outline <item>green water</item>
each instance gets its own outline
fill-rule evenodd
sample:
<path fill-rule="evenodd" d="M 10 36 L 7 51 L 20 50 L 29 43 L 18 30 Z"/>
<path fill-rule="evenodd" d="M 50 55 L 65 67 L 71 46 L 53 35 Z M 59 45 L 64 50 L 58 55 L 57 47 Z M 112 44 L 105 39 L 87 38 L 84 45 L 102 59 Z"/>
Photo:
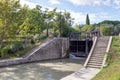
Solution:
<path fill-rule="evenodd" d="M 12 66 L 3 68 L 0 68 L 0 80 L 58 80 L 78 70 L 83 66 L 85 59 L 74 60 L 66 59 L 60 59 L 56 60 L 42 61 L 39 62 L 24 64 Z"/>

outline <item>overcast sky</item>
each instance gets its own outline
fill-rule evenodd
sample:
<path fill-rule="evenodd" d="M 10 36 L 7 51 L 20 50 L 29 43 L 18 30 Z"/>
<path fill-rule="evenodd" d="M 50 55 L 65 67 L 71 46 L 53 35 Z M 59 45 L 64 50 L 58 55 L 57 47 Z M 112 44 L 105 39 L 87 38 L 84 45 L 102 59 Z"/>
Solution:
<path fill-rule="evenodd" d="M 20 0 L 20 2 L 22 5 L 25 4 L 29 5 L 30 8 L 34 8 L 36 4 L 37 5 L 40 5 L 45 8 L 49 8 L 51 9 L 56 8 L 61 11 L 64 10 L 65 10 L 71 13 L 71 16 L 75 19 L 74 22 L 79 24 L 83 24 L 85 23 L 86 15 L 87 14 L 89 14 L 91 24 L 92 23 L 97 23 L 104 20 L 120 20 L 120 0 Z"/>

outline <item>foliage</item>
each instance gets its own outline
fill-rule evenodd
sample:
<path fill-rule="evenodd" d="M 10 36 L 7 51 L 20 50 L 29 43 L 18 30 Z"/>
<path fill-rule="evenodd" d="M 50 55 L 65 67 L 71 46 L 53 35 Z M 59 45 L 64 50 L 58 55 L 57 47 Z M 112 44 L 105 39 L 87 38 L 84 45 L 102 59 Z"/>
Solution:
<path fill-rule="evenodd" d="M 73 28 L 78 32 L 80 32 L 82 27 L 84 27 L 76 24 Z"/>
<path fill-rule="evenodd" d="M 5 47 L 3 47 L 0 53 L 1 53 L 1 57 L 6 56 L 7 55 L 10 48 L 7 46 Z"/>
<path fill-rule="evenodd" d="M 15 34 L 16 30 L 15 30 L 17 23 L 16 24 L 17 16 L 17 10 L 20 9 L 20 5 L 18 0 L 0 0 L 0 33 L 1 31 L 0 42 L 2 46 L 3 44 L 3 42 L 4 38 L 10 36 L 10 35 L 15 36 Z"/>
<path fill-rule="evenodd" d="M 89 16 L 87 13 L 86 20 L 86 25 L 90 25 L 90 21 Z"/>
<path fill-rule="evenodd" d="M 105 20 L 103 21 L 97 24 L 100 24 L 98 25 L 107 24 L 113 24 L 115 26 L 119 24 L 120 24 L 120 21 L 115 21 Z"/>
<path fill-rule="evenodd" d="M 94 27 L 91 25 L 85 25 L 81 28 L 81 32 L 82 31 L 90 32 L 94 30 Z"/>
<path fill-rule="evenodd" d="M 110 27 L 108 26 L 103 26 L 105 27 L 100 27 L 100 29 L 103 34 L 103 35 L 108 36 L 111 34 L 110 29 Z"/>
<path fill-rule="evenodd" d="M 34 37 L 34 41 L 39 41 L 44 39 L 48 37 L 44 34 L 39 35 L 41 34 L 39 34 L 36 34 Z"/>
<path fill-rule="evenodd" d="M 20 4 L 20 0 L 0 0 L 0 34 L 0 54 L 2 57 L 8 55 L 16 55 L 16 53 L 24 49 L 25 48 L 30 47 L 28 46 L 26 47 L 27 42 L 31 43 L 31 44 L 35 45 L 35 42 L 38 42 L 48 37 L 49 37 L 49 30 L 53 31 L 53 35 L 57 36 L 60 35 L 66 37 L 71 32 L 75 30 L 71 27 L 73 20 L 71 17 L 70 13 L 65 11 L 61 12 L 57 12 L 56 10 L 57 10 L 56 8 L 52 10 L 50 10 L 47 8 L 43 9 L 42 6 L 38 5 L 36 5 L 36 7 L 32 9 L 30 9 L 27 5 L 21 6 Z M 46 34 L 45 36 L 44 30 L 46 30 Z M 48 22 L 45 21 L 48 20 Z M 25 42 L 25 44 L 22 43 Z"/>
<path fill-rule="evenodd" d="M 97 26 L 104 27 L 104 26 L 108 26 L 110 29 L 110 34 L 108 35 L 118 35 L 120 32 L 120 21 L 115 21 L 105 20 L 97 24 Z"/>
<path fill-rule="evenodd" d="M 1 54 L 7 54 L 14 53 L 18 51 L 23 50 L 23 46 L 25 48 L 27 44 L 28 40 L 30 42 L 28 43 L 34 44 L 34 43 L 46 38 L 49 37 L 49 30 L 51 30 L 53 34 L 53 35 L 57 36 L 59 35 L 64 37 L 68 36 L 69 33 L 73 31 L 74 31 L 72 27 L 71 26 L 73 22 L 73 17 L 72 19 L 70 13 L 65 11 L 61 12 L 57 12 L 56 10 L 57 10 L 56 8 L 52 10 L 50 10 L 47 8 L 43 9 L 42 6 L 38 5 L 36 5 L 36 7 L 32 9 L 30 9 L 27 5 L 21 6 L 20 4 L 20 0 L 0 0 L 0 34 L 0 48 Z M 15 41 L 18 41 L 23 42 L 21 43 L 17 42 Z M 46 30 L 46 36 L 44 32 L 44 31 Z M 23 44 L 24 41 L 26 43 L 24 44 Z M 48 20 L 47 22 L 45 21 Z"/>
<path fill-rule="evenodd" d="M 23 50 L 23 46 L 22 43 L 20 43 L 16 42 L 18 43 L 14 43 L 10 45 L 9 44 L 10 48 L 9 53 L 14 53 L 20 50 Z"/>

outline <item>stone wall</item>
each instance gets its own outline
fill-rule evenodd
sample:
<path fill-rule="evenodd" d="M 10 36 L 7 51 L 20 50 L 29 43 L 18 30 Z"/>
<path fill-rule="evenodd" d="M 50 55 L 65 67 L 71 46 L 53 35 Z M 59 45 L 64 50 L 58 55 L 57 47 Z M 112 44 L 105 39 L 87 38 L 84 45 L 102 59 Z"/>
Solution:
<path fill-rule="evenodd" d="M 27 56 L 19 58 L 5 60 L 1 60 L 0 62 L 0 66 L 7 66 L 15 64 L 19 64 L 29 62 L 38 61 L 42 60 L 57 59 L 66 57 L 66 54 L 68 53 L 66 53 L 69 47 L 69 42 L 67 38 L 55 38 L 47 42 L 42 44 L 42 45 L 39 46 L 30 53 L 27 54 Z"/>

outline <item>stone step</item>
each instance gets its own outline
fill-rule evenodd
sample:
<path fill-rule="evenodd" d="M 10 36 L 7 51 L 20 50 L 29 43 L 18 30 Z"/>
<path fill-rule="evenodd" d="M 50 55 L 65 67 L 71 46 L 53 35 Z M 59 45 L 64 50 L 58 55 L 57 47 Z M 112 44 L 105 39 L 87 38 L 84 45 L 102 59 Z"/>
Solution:
<path fill-rule="evenodd" d="M 103 56 L 99 56 L 95 57 L 97 56 L 93 56 L 89 59 L 103 59 L 105 57 Z"/>
<path fill-rule="evenodd" d="M 107 43 L 109 40 L 110 39 L 100 39 L 96 40 L 99 42 L 103 42 Z"/>
<path fill-rule="evenodd" d="M 104 57 L 105 56 L 93 57 L 93 56 L 89 59 L 103 59 Z"/>
<path fill-rule="evenodd" d="M 90 61 L 94 61 L 93 60 L 97 61 L 101 61 L 105 58 L 90 58 Z"/>
<path fill-rule="evenodd" d="M 98 40 L 109 40 L 110 37 L 106 36 L 104 37 L 99 37 Z"/>
<path fill-rule="evenodd" d="M 102 61 L 90 61 L 87 63 L 101 63 L 102 65 Z"/>
<path fill-rule="evenodd" d="M 101 55 L 101 56 L 105 55 L 105 53 L 97 52 L 93 52 L 92 56 L 95 55 Z"/>
<path fill-rule="evenodd" d="M 96 55 L 94 54 L 100 55 L 104 55 L 106 53 L 98 52 L 93 52 L 92 55 Z"/>
<path fill-rule="evenodd" d="M 88 62 L 87 67 L 94 68 L 101 68 L 102 66 L 102 65 L 104 58 L 105 53 L 108 45 L 109 39 L 109 37 L 99 37 L 95 46 L 93 53 L 90 58 Z"/>
<path fill-rule="evenodd" d="M 95 57 L 99 56 L 97 57 L 101 56 L 104 56 L 106 54 L 102 53 L 94 53 L 90 56 L 97 56 Z"/>
<path fill-rule="evenodd" d="M 93 56 L 104 56 L 105 54 L 106 53 L 97 52 L 99 53 L 96 52 L 91 55 Z"/>
<path fill-rule="evenodd" d="M 107 50 L 105 48 L 104 52 L 102 49 L 102 51 L 98 50 L 99 51 L 95 50 L 93 52 L 93 54 L 105 54 L 103 53 Z"/>
<path fill-rule="evenodd" d="M 101 66 L 99 66 L 87 65 L 87 67 L 92 68 L 101 68 Z"/>
<path fill-rule="evenodd" d="M 94 53 L 104 53 L 106 50 L 106 48 L 95 48 L 93 52 Z"/>
<path fill-rule="evenodd" d="M 96 45 L 96 49 L 95 47 L 94 51 L 97 50 L 102 50 L 100 51 L 104 50 L 105 51 L 107 47 L 97 47 Z"/>
<path fill-rule="evenodd" d="M 96 48 L 107 48 L 107 44 L 99 43 L 100 44 L 96 44 Z"/>
<path fill-rule="evenodd" d="M 87 65 L 99 66 L 102 66 L 102 63 L 88 63 Z"/>
<path fill-rule="evenodd" d="M 103 63 L 103 60 L 99 61 L 90 61 L 87 63 L 97 63 L 95 64 L 99 63 Z"/>

